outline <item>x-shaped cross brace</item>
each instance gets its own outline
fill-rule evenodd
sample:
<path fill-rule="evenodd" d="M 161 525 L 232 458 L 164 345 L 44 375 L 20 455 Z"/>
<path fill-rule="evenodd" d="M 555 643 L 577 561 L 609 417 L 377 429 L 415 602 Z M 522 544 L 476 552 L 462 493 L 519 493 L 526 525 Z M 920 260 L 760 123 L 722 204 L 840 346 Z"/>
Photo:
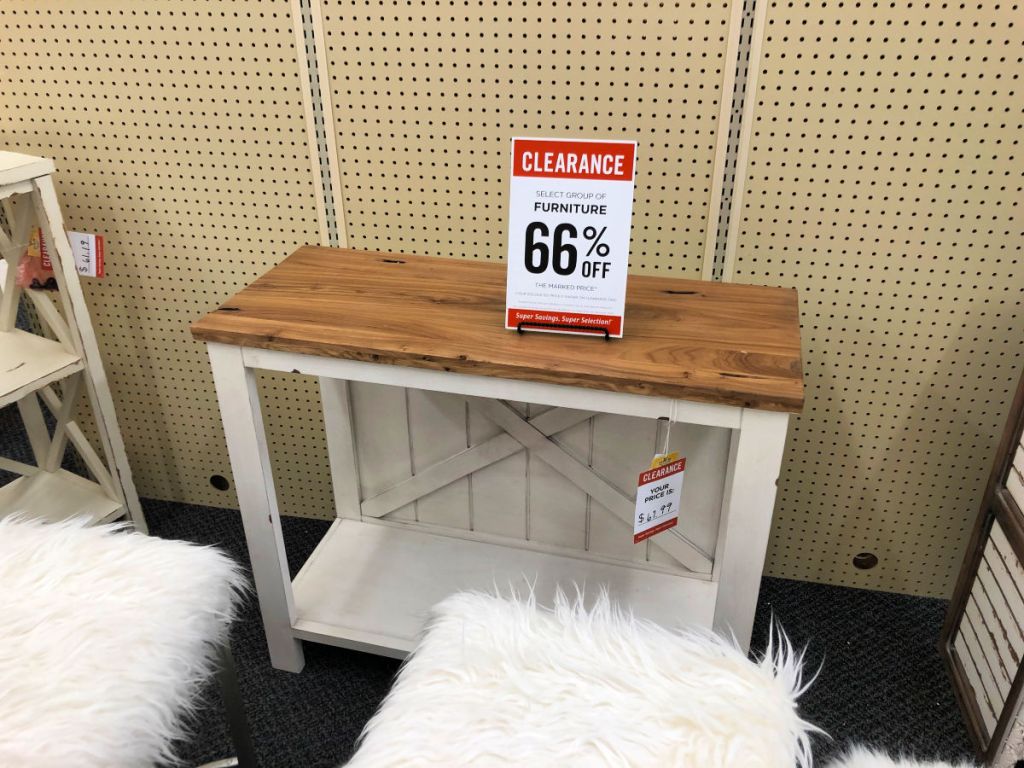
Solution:
<path fill-rule="evenodd" d="M 526 448 L 599 503 L 625 525 L 623 536 L 632 528 L 635 500 L 623 492 L 550 438 L 594 416 L 593 412 L 562 408 L 556 408 L 526 419 L 505 401 L 468 397 L 466 401 L 474 412 L 499 426 L 504 432 L 432 466 L 378 494 L 362 501 L 361 510 L 364 516 L 380 518 L 431 492 Z M 659 535 L 653 543 L 686 568 L 696 573 L 711 574 L 712 562 L 707 555 L 676 530 L 669 530 Z"/>

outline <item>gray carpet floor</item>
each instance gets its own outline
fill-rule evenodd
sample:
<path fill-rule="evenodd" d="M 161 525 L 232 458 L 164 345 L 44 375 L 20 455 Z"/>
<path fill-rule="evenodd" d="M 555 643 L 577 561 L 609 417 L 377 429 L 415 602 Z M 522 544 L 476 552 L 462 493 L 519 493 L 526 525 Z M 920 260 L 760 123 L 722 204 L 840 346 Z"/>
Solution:
<path fill-rule="evenodd" d="M 946 605 L 945 601 L 767 578 L 763 579 L 753 642 L 754 651 L 764 647 L 770 616 L 777 618 L 797 645 L 807 647 L 806 668 L 821 672 L 800 703 L 802 714 L 831 735 L 814 740 L 816 761 L 836 754 L 852 740 L 928 758 L 957 759 L 970 757 L 970 744 L 935 646 Z M 343 763 L 351 753 L 360 730 L 384 697 L 399 666 L 394 660 L 306 643 L 306 669 L 299 675 L 271 669 L 254 600 L 249 600 L 234 629 L 232 642 L 249 724 L 262 767 L 269 768 L 325 768 Z M 144 504 L 153 535 L 218 545 L 248 565 L 238 512 L 147 499 Z M 190 737 L 177 747 L 185 765 L 194 765 L 232 754 L 217 691 L 211 686 L 190 725 Z M 283 527 L 289 563 L 294 575 L 327 530 L 327 522 L 285 517 Z M 15 408 L 0 409 L 0 455 L 27 460 L 27 450 Z M 10 479 L 0 474 L 0 485 Z"/>

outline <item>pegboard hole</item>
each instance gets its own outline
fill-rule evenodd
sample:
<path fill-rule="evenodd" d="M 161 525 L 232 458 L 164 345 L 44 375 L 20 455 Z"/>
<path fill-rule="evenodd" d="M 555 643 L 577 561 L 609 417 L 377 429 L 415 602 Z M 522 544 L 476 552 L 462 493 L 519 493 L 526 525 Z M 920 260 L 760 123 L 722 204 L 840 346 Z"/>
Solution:
<path fill-rule="evenodd" d="M 229 481 L 224 476 L 217 474 L 210 476 L 210 484 L 216 489 L 220 491 L 225 491 L 229 489 L 230 485 Z"/>
<path fill-rule="evenodd" d="M 875 554 L 868 552 L 863 552 L 854 556 L 853 561 L 853 565 L 857 568 L 863 570 L 868 570 L 874 568 L 878 563 L 878 558 Z"/>

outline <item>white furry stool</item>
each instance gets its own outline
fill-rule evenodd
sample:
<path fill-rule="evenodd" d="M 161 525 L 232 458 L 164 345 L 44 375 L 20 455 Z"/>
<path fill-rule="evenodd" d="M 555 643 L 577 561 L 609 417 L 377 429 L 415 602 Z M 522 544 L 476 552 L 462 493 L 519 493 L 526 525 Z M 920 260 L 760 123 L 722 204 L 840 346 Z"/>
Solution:
<path fill-rule="evenodd" d="M 731 644 L 705 632 L 679 633 L 623 615 L 603 597 L 589 610 L 562 598 L 551 611 L 537 608 L 531 601 L 510 601 L 483 594 L 455 594 L 436 607 L 432 623 L 381 708 L 368 725 L 349 768 L 383 768 L 387 766 L 642 766 L 703 768 L 793 768 L 810 764 L 809 727 L 797 714 L 796 698 L 801 691 L 800 661 L 787 642 L 776 637 L 764 660 L 755 665 Z"/>
<path fill-rule="evenodd" d="M 805 688 L 801 683 L 801 658 L 784 637 L 772 636 L 764 659 L 755 664 L 728 642 L 706 632 L 675 632 L 622 614 L 602 595 L 590 611 L 560 596 L 553 610 L 538 608 L 531 599 L 520 601 L 473 593 L 455 594 L 434 608 L 434 619 L 376 715 L 367 723 L 357 752 L 346 768 L 529 766 L 533 768 L 589 768 L 603 766 L 675 768 L 811 768 L 810 734 L 818 730 L 798 717 L 796 699 Z M 856 746 L 825 768 L 969 768 L 942 763 L 895 759 Z"/>
<path fill-rule="evenodd" d="M 28 768 L 139 768 L 172 758 L 172 741 L 181 735 L 181 716 L 191 706 L 198 688 L 212 673 L 218 647 L 224 643 L 243 578 L 235 562 L 217 550 L 125 532 L 117 526 L 88 527 L 81 521 L 46 524 L 0 519 L 0 765 Z"/>

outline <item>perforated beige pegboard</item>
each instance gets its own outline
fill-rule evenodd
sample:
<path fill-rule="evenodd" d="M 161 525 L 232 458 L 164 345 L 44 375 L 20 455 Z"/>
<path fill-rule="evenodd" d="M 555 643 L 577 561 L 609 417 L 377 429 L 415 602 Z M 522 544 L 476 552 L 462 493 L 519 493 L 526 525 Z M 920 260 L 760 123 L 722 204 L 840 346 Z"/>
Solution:
<path fill-rule="evenodd" d="M 441 0 L 412 4 L 323 0 L 323 26 L 349 244 L 367 249 L 499 260 L 506 252 L 505 209 L 511 136 L 536 136 L 634 139 L 639 142 L 631 258 L 633 272 L 699 277 L 705 244 L 723 80 L 735 63 L 725 60 L 731 8 L 728 0 L 678 2 L 525 3 L 506 0 L 472 3 Z"/>
<path fill-rule="evenodd" d="M 286 2 L 163 0 L 145 3 L 76 1 L 0 3 L 0 146 L 56 159 L 56 180 L 69 228 L 100 232 L 107 237 L 108 278 L 84 281 L 140 495 L 222 506 L 235 505 L 234 495 L 211 488 L 210 475 L 230 473 L 205 347 L 191 339 L 187 326 L 302 244 L 320 240 L 290 3 Z M 332 506 L 316 389 L 298 378 L 266 377 L 262 389 L 284 512 L 327 515 Z"/>
<path fill-rule="evenodd" d="M 770 3 L 734 273 L 737 280 L 797 286 L 802 294 L 808 403 L 794 429 L 781 482 L 769 568 L 776 575 L 940 595 L 952 582 L 1021 359 L 1021 224 L 1022 38 L 1017 4 L 864 3 Z M 310 165 L 300 66 L 289 2 L 162 0 L 151 2 L 11 2 L 0 4 L 0 145 L 55 158 L 69 227 L 103 232 L 108 238 L 109 278 L 86 283 L 140 493 L 222 506 L 235 499 L 209 486 L 210 474 L 229 471 L 205 350 L 188 336 L 188 324 L 303 243 L 318 241 L 317 189 Z M 477 258 L 502 259 L 509 138 L 514 135 L 590 135 L 638 139 L 640 158 L 632 247 L 634 272 L 700 275 L 712 185 L 722 83 L 733 64 L 726 52 L 731 9 L 725 2 L 513 5 L 506 0 L 471 6 L 444 0 L 404 5 L 324 1 L 322 39 L 343 191 L 337 202 L 353 246 Z M 274 376 L 261 386 L 283 510 L 297 515 L 330 516 L 330 491 L 317 395 L 309 380 Z M 850 558 L 862 550 L 880 556 L 875 570 L 855 571 Z"/>
<path fill-rule="evenodd" d="M 1018 3 L 913 3 L 781 2 L 769 2 L 735 271 L 737 281 L 798 287 L 801 295 L 807 404 L 792 433 L 783 468 L 768 570 L 778 576 L 942 596 L 952 587 L 1024 356 L 1024 325 L 1019 318 L 1024 277 L 1020 215 L 1024 161 L 1019 145 L 1024 111 L 1021 14 Z M 855 570 L 851 558 L 861 551 L 875 552 L 881 562 L 872 570 Z"/>

